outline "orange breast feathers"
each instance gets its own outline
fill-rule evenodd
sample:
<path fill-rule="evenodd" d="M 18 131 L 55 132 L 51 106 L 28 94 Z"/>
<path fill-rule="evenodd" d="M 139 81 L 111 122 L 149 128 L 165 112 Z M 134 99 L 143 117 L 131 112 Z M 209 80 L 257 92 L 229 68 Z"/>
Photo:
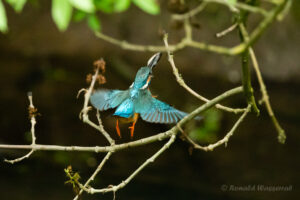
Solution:
<path fill-rule="evenodd" d="M 125 124 L 126 123 L 130 123 L 136 121 L 137 121 L 137 120 L 139 116 L 138 112 L 137 114 L 136 112 L 132 117 L 126 118 L 121 117 L 117 117 L 120 122 Z"/>

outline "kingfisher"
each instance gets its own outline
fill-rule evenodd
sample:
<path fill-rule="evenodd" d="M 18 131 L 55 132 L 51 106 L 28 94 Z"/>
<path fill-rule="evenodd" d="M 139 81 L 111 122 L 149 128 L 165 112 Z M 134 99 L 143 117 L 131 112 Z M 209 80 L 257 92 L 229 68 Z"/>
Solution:
<path fill-rule="evenodd" d="M 90 99 L 91 104 L 96 108 L 101 111 L 111 109 L 115 109 L 113 116 L 117 117 L 116 118 L 116 131 L 119 137 L 121 137 L 121 132 L 119 127 L 119 123 L 131 123 L 133 124 L 129 127 L 130 131 L 131 138 L 133 137 L 135 125 L 140 116 L 144 121 L 152 123 L 156 123 L 169 124 L 176 123 L 188 114 L 181 111 L 155 98 L 150 92 L 149 87 L 152 77 L 153 77 L 152 72 L 153 69 L 157 64 L 161 57 L 162 53 L 159 52 L 155 54 L 148 60 L 147 65 L 140 68 L 137 73 L 134 81 L 127 90 L 122 90 L 102 89 L 94 91 Z"/>

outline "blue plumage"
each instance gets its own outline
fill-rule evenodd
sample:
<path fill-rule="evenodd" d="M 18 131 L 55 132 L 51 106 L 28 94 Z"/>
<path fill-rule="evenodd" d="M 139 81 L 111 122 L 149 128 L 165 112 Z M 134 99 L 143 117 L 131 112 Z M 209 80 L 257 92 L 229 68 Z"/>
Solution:
<path fill-rule="evenodd" d="M 91 95 L 90 102 L 91 100 L 92 105 L 101 111 L 114 108 L 119 105 L 127 98 L 128 98 L 129 91 L 114 90 L 110 90 L 104 89 L 103 90 L 99 90 L 95 92 Z"/>
<path fill-rule="evenodd" d="M 134 81 L 132 85 L 126 90 L 98 90 L 94 92 L 91 96 L 90 100 L 92 105 L 98 109 L 102 111 L 104 110 L 116 108 L 116 109 L 113 115 L 119 117 L 128 119 L 127 122 L 133 122 L 133 126 L 129 128 L 131 128 L 131 137 L 133 134 L 134 126 L 137 120 L 138 115 L 144 120 L 148 122 L 155 123 L 164 123 L 168 124 L 177 122 L 187 115 L 187 113 L 180 111 L 169 105 L 165 103 L 154 98 L 149 90 L 149 85 L 151 81 L 152 75 L 152 70 L 159 60 L 161 56 L 161 53 L 157 53 L 149 59 L 147 66 L 141 67 L 137 73 Z M 120 131 L 118 127 L 118 120 L 117 122 L 117 131 L 120 137 Z"/>

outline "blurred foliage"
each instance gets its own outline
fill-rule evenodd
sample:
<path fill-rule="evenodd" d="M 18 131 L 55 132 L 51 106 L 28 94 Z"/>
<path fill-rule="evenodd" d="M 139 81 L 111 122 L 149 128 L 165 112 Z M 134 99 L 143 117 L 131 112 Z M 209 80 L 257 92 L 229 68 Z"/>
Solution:
<path fill-rule="evenodd" d="M 51 11 L 52 17 L 58 28 L 62 31 L 66 30 L 70 21 L 72 14 L 72 7 L 68 0 L 53 0 L 52 3 L 52 7 Z"/>
<path fill-rule="evenodd" d="M 53 159 L 55 163 L 65 166 L 66 166 L 66 165 L 71 163 L 71 157 L 65 152 L 55 152 L 53 155 Z"/>
<path fill-rule="evenodd" d="M 88 15 L 87 22 L 88 22 L 88 26 L 91 27 L 89 28 L 95 31 L 100 31 L 101 26 L 100 22 L 95 14 L 91 14 L 93 15 Z"/>
<path fill-rule="evenodd" d="M 191 129 L 193 130 L 189 131 L 189 135 L 193 140 L 198 142 L 201 143 L 209 143 L 214 142 L 218 139 L 217 138 L 216 136 L 221 127 L 221 125 L 220 123 L 222 118 L 222 114 L 220 110 L 214 109 L 210 109 L 204 113 L 203 126 L 197 128 L 193 128 Z"/>
<path fill-rule="evenodd" d="M 1 32 L 6 33 L 8 31 L 7 22 L 6 14 L 4 6 L 1 0 L 0 1 L 0 30 Z"/>
<path fill-rule="evenodd" d="M 293 1 L 293 6 L 291 6 L 291 13 L 292 15 L 295 19 L 296 20 L 299 22 L 300 20 L 300 11 L 299 13 L 300 7 L 300 1 Z"/>
<path fill-rule="evenodd" d="M 146 13 L 154 15 L 159 14 L 160 8 L 156 0 L 52 0 L 52 4 L 51 11 L 52 18 L 57 27 L 61 31 L 65 31 L 68 27 L 73 16 L 74 21 L 77 22 L 84 20 L 86 21 L 90 29 L 94 31 L 101 31 L 101 24 L 99 19 L 96 14 L 98 10 L 99 11 L 108 14 L 123 12 L 130 8 L 131 2 Z M 4 3 L 0 0 L 0 31 L 4 33 L 8 32 L 8 25 Z M 5 0 L 17 13 L 21 12 L 27 1 L 27 0 Z M 30 4 L 35 2 L 28 1 Z"/>
<path fill-rule="evenodd" d="M 21 12 L 27 0 L 6 0 L 7 3 L 10 4 L 17 13 Z"/>
<path fill-rule="evenodd" d="M 68 74 L 66 70 L 62 68 L 49 68 L 45 70 L 45 75 L 47 80 L 56 81 L 64 81 L 64 82 L 68 81 Z"/>
<path fill-rule="evenodd" d="M 71 154 L 68 152 L 55 152 L 52 154 L 53 156 L 51 160 L 58 165 L 63 166 L 70 165 L 68 164 L 72 163 L 76 165 L 80 165 L 83 163 L 89 167 L 94 167 L 97 165 L 97 161 L 95 157 L 92 153 L 88 152 L 79 152 L 76 154 Z"/>

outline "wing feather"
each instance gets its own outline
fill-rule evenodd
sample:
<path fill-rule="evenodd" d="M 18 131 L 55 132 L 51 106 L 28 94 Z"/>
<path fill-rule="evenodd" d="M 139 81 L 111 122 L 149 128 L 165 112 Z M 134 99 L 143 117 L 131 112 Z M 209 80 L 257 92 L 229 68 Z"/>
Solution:
<path fill-rule="evenodd" d="M 141 118 L 146 121 L 154 123 L 164 123 L 168 124 L 171 123 L 175 123 L 182 119 L 183 117 L 187 115 L 186 113 L 182 112 L 167 104 L 154 98 L 150 95 L 140 99 L 140 102 L 136 102 L 135 111 L 135 112 L 140 114 Z"/>
<path fill-rule="evenodd" d="M 101 111 L 117 107 L 119 105 L 129 96 L 128 90 L 111 90 L 101 89 L 103 90 L 98 90 L 94 92 L 91 96 L 90 101 L 93 106 Z"/>

